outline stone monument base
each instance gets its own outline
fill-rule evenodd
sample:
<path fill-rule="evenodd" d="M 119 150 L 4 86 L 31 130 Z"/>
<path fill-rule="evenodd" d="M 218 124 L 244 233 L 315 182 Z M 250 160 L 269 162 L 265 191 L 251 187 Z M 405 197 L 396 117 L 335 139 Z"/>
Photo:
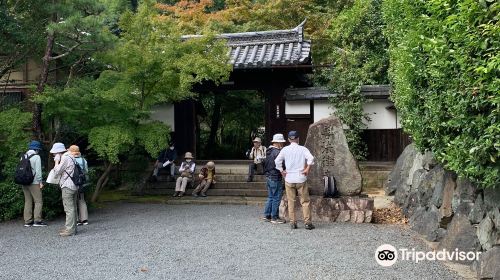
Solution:
<path fill-rule="evenodd" d="M 321 196 L 310 196 L 311 216 L 312 222 L 340 222 L 363 223 L 370 223 L 372 219 L 372 215 L 374 208 L 374 202 L 373 198 L 354 196 L 348 196 L 336 198 L 324 198 Z M 288 221 L 288 202 L 285 194 L 284 194 L 279 208 L 280 216 Z M 303 220 L 302 210 L 299 197 L 297 197 L 295 204 L 295 211 L 296 219 L 299 221 Z"/>

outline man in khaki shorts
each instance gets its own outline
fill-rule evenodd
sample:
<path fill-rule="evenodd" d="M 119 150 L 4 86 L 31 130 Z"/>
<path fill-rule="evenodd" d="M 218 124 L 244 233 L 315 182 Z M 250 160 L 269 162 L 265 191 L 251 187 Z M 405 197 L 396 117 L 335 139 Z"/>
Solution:
<path fill-rule="evenodd" d="M 306 147 L 299 145 L 299 133 L 296 131 L 290 131 L 288 134 L 289 145 L 283 148 L 275 160 L 276 168 L 281 172 L 283 177 L 285 180 L 285 186 L 288 203 L 288 208 L 291 227 L 293 229 L 297 228 L 294 209 L 296 196 L 299 195 L 302 208 L 305 226 L 305 229 L 311 230 L 315 228 L 311 222 L 309 190 L 306 184 L 307 176 L 311 166 L 314 164 L 314 158 L 310 152 Z M 283 160 L 285 161 L 285 171 L 282 166 Z"/>

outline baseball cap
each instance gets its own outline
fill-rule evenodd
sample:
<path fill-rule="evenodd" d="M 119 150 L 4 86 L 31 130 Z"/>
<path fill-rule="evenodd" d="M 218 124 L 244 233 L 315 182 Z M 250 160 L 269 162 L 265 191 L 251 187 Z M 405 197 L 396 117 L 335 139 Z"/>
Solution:
<path fill-rule="evenodd" d="M 299 133 L 296 131 L 290 131 L 288 134 L 288 138 L 292 140 L 297 139 L 295 138 L 299 138 Z"/>

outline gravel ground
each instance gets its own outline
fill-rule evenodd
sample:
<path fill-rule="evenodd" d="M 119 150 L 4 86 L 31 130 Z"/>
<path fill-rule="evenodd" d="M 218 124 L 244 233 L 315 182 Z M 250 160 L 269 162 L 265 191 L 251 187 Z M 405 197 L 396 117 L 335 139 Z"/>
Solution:
<path fill-rule="evenodd" d="M 291 231 L 288 224 L 274 225 L 257 220 L 262 210 L 252 206 L 205 205 L 180 205 L 113 203 L 92 212 L 89 226 L 80 227 L 77 237 L 60 238 L 57 233 L 63 225 L 63 219 L 54 220 L 46 228 L 24 228 L 21 221 L 0 223 L 0 279 L 288 279 L 461 279 L 458 275 L 438 261 L 421 262 L 417 264 L 407 261 L 397 262 L 394 266 L 387 268 L 379 266 L 374 259 L 375 249 L 382 244 L 387 243 L 397 247 L 415 248 L 424 251 L 425 246 L 412 231 L 400 226 L 367 224 L 317 224 L 317 229 L 307 232 L 300 223 L 299 229 Z"/>

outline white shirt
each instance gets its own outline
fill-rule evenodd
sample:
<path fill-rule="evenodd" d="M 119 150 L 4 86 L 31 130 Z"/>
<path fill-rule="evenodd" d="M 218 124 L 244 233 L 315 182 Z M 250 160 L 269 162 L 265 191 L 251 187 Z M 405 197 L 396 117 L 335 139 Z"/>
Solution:
<path fill-rule="evenodd" d="M 289 183 L 301 183 L 305 182 L 308 178 L 301 172 L 304 170 L 306 163 L 309 165 L 314 165 L 314 158 L 310 152 L 306 147 L 298 145 L 297 143 L 291 142 L 290 145 L 283 148 L 275 160 L 276 167 L 280 172 L 283 171 L 282 165 L 283 159 L 285 162 L 286 172 L 285 181 Z"/>

